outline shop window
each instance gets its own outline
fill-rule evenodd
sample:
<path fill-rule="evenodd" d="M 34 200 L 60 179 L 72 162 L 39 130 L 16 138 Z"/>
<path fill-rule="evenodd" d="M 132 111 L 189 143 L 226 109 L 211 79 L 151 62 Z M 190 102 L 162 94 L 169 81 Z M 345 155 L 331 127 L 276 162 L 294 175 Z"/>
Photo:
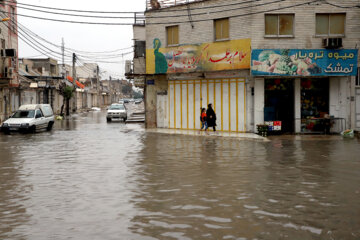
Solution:
<path fill-rule="evenodd" d="M 294 14 L 265 14 L 265 36 L 268 37 L 293 37 L 294 35 Z"/>
<path fill-rule="evenodd" d="M 294 132 L 294 83 L 293 79 L 277 78 L 279 79 L 265 79 L 265 83 L 264 120 L 266 122 L 272 122 L 271 124 L 274 126 L 281 126 L 280 130 L 284 133 L 290 133 Z M 278 122 L 279 124 L 274 123 Z"/>
<path fill-rule="evenodd" d="M 179 26 L 168 26 L 170 27 L 166 27 L 167 37 L 167 45 L 169 46 L 174 45 L 178 45 L 179 43 Z"/>
<path fill-rule="evenodd" d="M 319 36 L 344 36 L 345 34 L 345 21 L 346 17 L 345 13 L 334 13 L 332 14 L 316 14 L 316 35 Z"/>
<path fill-rule="evenodd" d="M 329 132 L 330 125 L 328 119 L 330 119 L 329 112 L 329 79 L 312 79 L 301 79 L 301 128 L 302 132 Z"/>
<path fill-rule="evenodd" d="M 214 20 L 214 25 L 215 37 L 215 41 L 220 40 L 228 40 L 229 38 L 229 19 L 227 18 L 223 18 L 225 19 L 220 19 Z"/>

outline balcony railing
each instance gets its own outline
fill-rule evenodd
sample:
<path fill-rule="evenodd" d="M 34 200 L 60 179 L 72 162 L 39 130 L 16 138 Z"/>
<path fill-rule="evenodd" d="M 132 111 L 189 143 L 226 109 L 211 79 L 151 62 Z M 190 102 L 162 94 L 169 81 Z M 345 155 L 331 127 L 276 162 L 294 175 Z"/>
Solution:
<path fill-rule="evenodd" d="M 146 9 L 148 10 L 165 8 L 173 6 L 180 5 L 188 3 L 206 1 L 204 0 L 147 0 L 147 4 Z"/>
<path fill-rule="evenodd" d="M 137 12 L 135 13 L 134 14 L 134 24 L 137 25 L 145 25 L 145 15 L 143 13 Z"/>

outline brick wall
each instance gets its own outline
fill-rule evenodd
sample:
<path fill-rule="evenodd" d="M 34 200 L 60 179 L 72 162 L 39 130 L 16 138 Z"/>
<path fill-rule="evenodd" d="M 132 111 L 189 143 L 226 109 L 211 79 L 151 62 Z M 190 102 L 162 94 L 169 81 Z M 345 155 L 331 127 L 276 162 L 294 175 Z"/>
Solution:
<path fill-rule="evenodd" d="M 215 0 L 210 1 L 198 2 L 190 4 L 191 13 L 193 21 L 206 19 L 206 21 L 194 22 L 192 27 L 190 23 L 186 6 L 177 6 L 157 11 L 150 11 L 146 12 L 147 21 L 146 30 L 146 45 L 148 49 L 153 47 L 153 38 L 159 38 L 162 43 L 162 47 L 166 47 L 166 26 L 179 25 L 179 38 L 180 44 L 193 44 L 214 41 L 213 19 L 230 17 L 230 39 L 252 38 L 252 48 L 310 48 L 308 49 L 322 48 L 322 39 L 315 36 L 315 13 L 346 13 L 346 23 L 345 36 L 343 39 L 343 44 L 344 48 L 355 48 L 360 46 L 360 8 L 339 8 L 320 2 L 274 11 L 270 10 L 285 7 L 310 2 L 306 0 L 289 0 L 262 6 L 256 6 L 266 2 L 264 1 L 213 8 L 197 9 L 203 7 L 234 4 L 240 2 L 237 0 Z M 295 26 L 293 38 L 265 38 L 264 13 L 295 13 Z M 349 0 L 345 1 L 330 1 L 342 6 L 354 6 L 360 3 L 356 0 Z M 210 13 L 227 9 L 233 10 L 214 13 Z M 169 16 L 165 18 L 152 18 L 150 17 Z M 182 9 L 185 11 L 167 11 Z M 257 12 L 262 12 L 258 14 L 246 15 Z M 208 13 L 204 15 L 196 15 L 200 13 Z M 174 17 L 177 15 L 184 15 L 180 17 Z M 232 17 L 236 15 L 242 15 L 244 16 Z M 153 24 L 161 22 L 165 24 Z M 184 22 L 182 23 L 172 23 L 174 22 Z"/>

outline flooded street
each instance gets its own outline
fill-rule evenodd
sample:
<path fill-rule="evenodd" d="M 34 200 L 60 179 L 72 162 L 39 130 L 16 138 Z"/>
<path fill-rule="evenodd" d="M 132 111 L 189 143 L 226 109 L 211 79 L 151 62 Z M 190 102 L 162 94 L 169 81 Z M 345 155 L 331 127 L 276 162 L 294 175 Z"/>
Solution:
<path fill-rule="evenodd" d="M 55 122 L 53 131 L 27 135 L 13 134 L 9 136 L 0 133 L 0 239 L 174 239 L 360 239 L 360 142 L 356 139 L 343 139 L 339 137 L 298 137 L 292 136 L 272 137 L 270 142 L 244 141 L 227 138 L 205 137 L 147 133 L 141 124 L 125 124 L 121 122 L 106 123 L 105 112 L 82 113 L 72 120 Z"/>

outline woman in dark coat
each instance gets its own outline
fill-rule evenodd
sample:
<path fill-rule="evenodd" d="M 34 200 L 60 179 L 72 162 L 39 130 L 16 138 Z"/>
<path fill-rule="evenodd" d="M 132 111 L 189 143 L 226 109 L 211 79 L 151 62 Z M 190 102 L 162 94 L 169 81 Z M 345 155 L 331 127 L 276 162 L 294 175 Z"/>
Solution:
<path fill-rule="evenodd" d="M 213 127 L 213 130 L 216 131 L 216 115 L 212 107 L 212 103 L 208 104 L 208 108 L 206 112 L 207 119 L 207 123 L 208 127 Z"/>

